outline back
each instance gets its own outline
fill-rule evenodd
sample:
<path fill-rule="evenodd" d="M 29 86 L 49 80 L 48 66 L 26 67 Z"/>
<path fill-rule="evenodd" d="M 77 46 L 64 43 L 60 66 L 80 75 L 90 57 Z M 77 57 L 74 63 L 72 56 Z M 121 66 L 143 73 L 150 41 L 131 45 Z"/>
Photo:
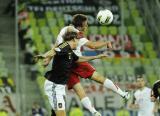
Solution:
<path fill-rule="evenodd" d="M 66 84 L 68 80 L 70 72 L 71 72 L 71 68 L 73 67 L 75 63 L 74 62 L 78 60 L 78 56 L 76 56 L 73 52 L 71 48 L 67 42 L 63 42 L 65 43 L 61 43 L 58 47 L 57 49 L 56 47 L 56 54 L 53 61 L 52 66 L 52 70 L 47 72 L 45 75 L 46 78 L 51 81 L 57 84 Z"/>

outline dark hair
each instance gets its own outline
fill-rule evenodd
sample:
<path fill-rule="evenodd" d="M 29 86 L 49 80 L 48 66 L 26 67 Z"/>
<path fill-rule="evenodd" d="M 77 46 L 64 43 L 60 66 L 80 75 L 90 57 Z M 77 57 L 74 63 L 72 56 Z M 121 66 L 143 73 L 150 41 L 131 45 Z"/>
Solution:
<path fill-rule="evenodd" d="M 160 81 L 158 81 L 154 83 L 153 87 L 152 91 L 153 90 L 154 97 L 156 98 L 160 97 L 160 93 L 158 89 L 160 89 Z M 159 98 L 159 100 L 160 100 L 160 99 Z"/>
<path fill-rule="evenodd" d="M 8 104 L 8 106 L 13 113 L 16 113 L 16 110 L 13 105 L 9 96 L 5 95 L 7 96 L 4 96 L 3 100 L 4 99 L 8 100 L 6 101 Z"/>
<path fill-rule="evenodd" d="M 82 27 L 82 23 L 87 20 L 87 16 L 83 14 L 77 14 L 73 16 L 72 25 L 73 23 L 74 27 Z"/>
<path fill-rule="evenodd" d="M 63 37 L 64 41 L 69 41 L 73 39 L 77 38 L 77 33 L 75 32 L 66 32 Z"/>

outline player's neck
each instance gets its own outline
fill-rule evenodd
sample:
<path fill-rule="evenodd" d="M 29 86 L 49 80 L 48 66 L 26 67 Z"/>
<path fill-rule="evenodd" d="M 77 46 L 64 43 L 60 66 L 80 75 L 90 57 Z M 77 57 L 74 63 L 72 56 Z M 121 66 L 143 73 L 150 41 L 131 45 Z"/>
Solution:
<path fill-rule="evenodd" d="M 73 41 L 68 41 L 66 42 L 70 45 L 71 49 L 75 49 L 75 45 Z"/>
<path fill-rule="evenodd" d="M 139 89 L 142 90 L 140 91 L 144 90 L 145 86 Z"/>
<path fill-rule="evenodd" d="M 83 32 L 82 29 L 82 27 L 76 27 L 76 29 L 77 29 L 82 32 Z"/>

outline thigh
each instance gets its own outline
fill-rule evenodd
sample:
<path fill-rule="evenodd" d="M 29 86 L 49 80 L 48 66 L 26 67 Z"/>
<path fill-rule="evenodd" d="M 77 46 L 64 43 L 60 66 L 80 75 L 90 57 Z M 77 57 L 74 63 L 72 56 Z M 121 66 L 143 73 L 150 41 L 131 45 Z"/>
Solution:
<path fill-rule="evenodd" d="M 74 73 L 71 73 L 68 81 L 67 84 L 68 89 L 72 89 L 74 86 L 75 85 L 78 83 L 80 83 L 80 80 L 78 75 Z"/>
<path fill-rule="evenodd" d="M 77 67 L 74 68 L 73 67 L 72 72 L 76 74 L 82 78 L 90 78 L 93 74 L 95 72 L 95 68 L 87 62 L 81 62 L 83 63 L 79 63 L 78 62 Z"/>
<path fill-rule="evenodd" d="M 56 112 L 56 116 L 66 116 L 66 114 L 65 110 L 57 110 L 59 111 L 54 111 Z"/>
<path fill-rule="evenodd" d="M 103 82 L 108 78 L 106 78 L 98 73 L 98 72 L 95 71 L 92 76 L 91 79 L 101 84 L 105 83 Z"/>
<path fill-rule="evenodd" d="M 64 85 L 54 84 L 53 82 L 46 80 L 44 85 L 45 93 L 48 97 L 49 102 L 52 107 L 53 110 L 57 111 L 61 110 L 65 110 L 65 87 Z"/>

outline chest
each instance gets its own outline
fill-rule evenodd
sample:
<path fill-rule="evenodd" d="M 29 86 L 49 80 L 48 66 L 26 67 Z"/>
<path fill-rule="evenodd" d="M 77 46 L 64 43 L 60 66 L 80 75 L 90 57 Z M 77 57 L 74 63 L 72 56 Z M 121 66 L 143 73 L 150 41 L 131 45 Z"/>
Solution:
<path fill-rule="evenodd" d="M 139 103 L 150 102 L 150 91 L 145 90 L 143 91 L 138 91 L 135 95 L 136 101 Z"/>

